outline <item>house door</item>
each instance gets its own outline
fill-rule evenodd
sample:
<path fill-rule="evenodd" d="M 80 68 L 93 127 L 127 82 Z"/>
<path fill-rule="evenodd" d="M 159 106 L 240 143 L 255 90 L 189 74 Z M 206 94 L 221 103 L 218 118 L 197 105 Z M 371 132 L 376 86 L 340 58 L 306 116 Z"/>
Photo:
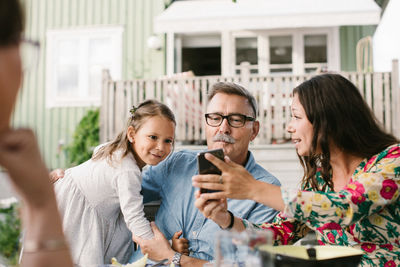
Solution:
<path fill-rule="evenodd" d="M 175 49 L 176 55 L 175 59 L 176 67 L 175 71 L 179 73 L 180 72 L 192 71 L 196 76 L 215 75 L 221 75 L 221 40 L 219 35 L 213 34 L 197 34 L 195 35 L 176 35 L 175 40 Z"/>
<path fill-rule="evenodd" d="M 188 71 L 192 71 L 196 76 L 215 75 L 221 75 L 221 47 L 186 47 L 188 48 L 182 47 L 182 72 Z"/>

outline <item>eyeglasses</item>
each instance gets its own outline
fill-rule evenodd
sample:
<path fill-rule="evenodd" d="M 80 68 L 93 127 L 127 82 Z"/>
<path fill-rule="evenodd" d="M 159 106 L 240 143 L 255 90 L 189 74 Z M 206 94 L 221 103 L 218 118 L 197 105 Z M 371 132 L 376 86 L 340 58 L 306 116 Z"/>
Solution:
<path fill-rule="evenodd" d="M 20 52 L 22 63 L 22 67 L 23 71 L 26 71 L 35 67 L 38 62 L 39 58 L 40 45 L 39 42 L 25 39 L 22 39 L 20 43 Z"/>
<path fill-rule="evenodd" d="M 216 113 L 207 113 L 209 114 L 205 114 L 206 122 L 209 126 L 216 127 L 220 126 L 225 118 L 226 120 L 227 118 L 228 123 L 231 127 L 238 128 L 242 127 L 245 125 L 246 121 L 255 121 L 255 118 L 251 117 L 241 114 L 230 114 L 226 116 Z"/>

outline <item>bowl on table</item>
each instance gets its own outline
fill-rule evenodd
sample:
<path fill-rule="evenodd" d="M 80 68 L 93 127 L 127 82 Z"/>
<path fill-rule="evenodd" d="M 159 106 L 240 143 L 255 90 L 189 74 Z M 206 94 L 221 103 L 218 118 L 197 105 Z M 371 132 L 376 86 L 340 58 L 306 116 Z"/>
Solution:
<path fill-rule="evenodd" d="M 342 246 L 293 246 L 287 245 L 285 246 L 261 246 L 259 249 L 263 267 L 273 266 L 278 267 L 287 267 L 291 266 L 302 267 L 315 267 L 356 267 L 360 263 L 363 252 L 360 250 L 354 248 Z"/>

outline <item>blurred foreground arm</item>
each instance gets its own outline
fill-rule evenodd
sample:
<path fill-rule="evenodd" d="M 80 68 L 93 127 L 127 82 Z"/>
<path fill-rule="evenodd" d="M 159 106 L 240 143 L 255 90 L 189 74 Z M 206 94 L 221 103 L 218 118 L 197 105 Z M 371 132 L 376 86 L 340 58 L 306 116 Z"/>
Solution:
<path fill-rule="evenodd" d="M 54 192 L 48 177 L 48 172 L 41 158 L 34 134 L 31 130 L 20 129 L 22 130 L 6 130 L 0 134 L 0 164 L 8 170 L 11 181 L 16 191 L 22 199 L 24 206 L 22 219 L 25 230 L 24 250 L 21 266 L 38 267 L 49 266 L 68 267 L 73 266 L 70 254 L 66 244 L 62 229 L 61 220 L 59 215 Z"/>

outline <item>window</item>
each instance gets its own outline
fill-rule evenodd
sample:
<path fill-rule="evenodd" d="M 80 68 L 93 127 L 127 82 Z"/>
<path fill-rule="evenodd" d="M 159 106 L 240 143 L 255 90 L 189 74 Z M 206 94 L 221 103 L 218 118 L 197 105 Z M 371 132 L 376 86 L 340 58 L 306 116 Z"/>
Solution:
<path fill-rule="evenodd" d="M 258 60 L 257 43 L 257 39 L 256 37 L 252 37 L 250 38 L 236 38 L 235 45 L 236 43 L 236 73 L 239 74 L 240 72 L 240 64 L 243 62 L 249 62 L 250 64 L 250 72 L 253 73 L 257 73 L 258 69 Z"/>
<path fill-rule="evenodd" d="M 123 31 L 122 27 L 106 27 L 102 28 L 73 29 L 49 31 L 47 34 L 46 91 L 46 107 L 74 106 L 99 106 L 101 101 L 101 77 L 103 69 L 109 69 L 113 79 L 117 79 L 121 78 L 122 53 L 122 35 Z"/>
<path fill-rule="evenodd" d="M 270 54 L 270 73 L 279 73 L 292 72 L 293 68 L 292 61 L 292 36 L 270 36 L 269 40 L 270 44 L 269 48 Z"/>
<path fill-rule="evenodd" d="M 244 61 L 250 62 L 250 72 L 264 75 L 271 74 L 294 74 L 298 75 L 322 71 L 336 71 L 340 70 L 340 55 L 339 32 L 338 27 L 328 27 L 326 28 L 315 28 L 283 29 L 259 31 L 242 31 L 233 33 L 232 43 L 235 49 L 233 54 L 235 66 L 234 73 L 239 74 L 241 69 L 239 64 Z"/>
<path fill-rule="evenodd" d="M 322 70 L 327 68 L 327 35 L 304 35 L 304 65 L 306 73 L 312 72 L 318 70 L 316 69 Z"/>

